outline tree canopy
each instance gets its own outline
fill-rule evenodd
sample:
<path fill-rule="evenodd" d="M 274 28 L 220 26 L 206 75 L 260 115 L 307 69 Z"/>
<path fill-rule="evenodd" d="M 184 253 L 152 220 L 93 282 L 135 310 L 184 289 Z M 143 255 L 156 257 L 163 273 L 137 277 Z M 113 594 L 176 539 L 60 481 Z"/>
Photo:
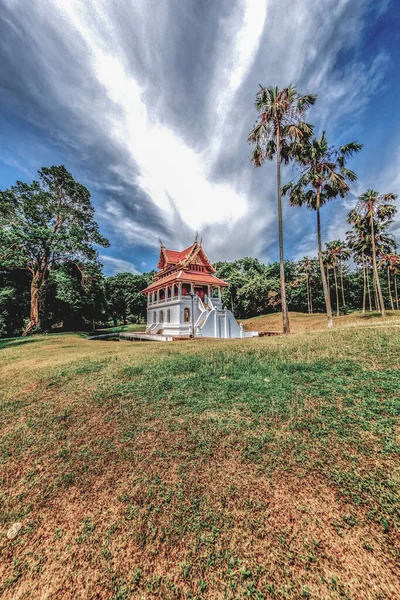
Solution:
<path fill-rule="evenodd" d="M 3 268 L 27 270 L 30 274 L 31 284 L 31 301 L 30 318 L 25 333 L 29 332 L 40 325 L 40 305 L 42 297 L 42 290 L 51 270 L 60 264 L 70 263 L 80 272 L 83 284 L 89 280 L 99 268 L 97 246 L 108 247 L 109 241 L 100 234 L 98 226 L 94 218 L 94 209 L 91 203 L 89 190 L 74 179 L 64 166 L 53 166 L 49 168 L 44 167 L 38 172 L 39 178 L 30 184 L 19 181 L 8 190 L 0 192 L 0 258 Z"/>

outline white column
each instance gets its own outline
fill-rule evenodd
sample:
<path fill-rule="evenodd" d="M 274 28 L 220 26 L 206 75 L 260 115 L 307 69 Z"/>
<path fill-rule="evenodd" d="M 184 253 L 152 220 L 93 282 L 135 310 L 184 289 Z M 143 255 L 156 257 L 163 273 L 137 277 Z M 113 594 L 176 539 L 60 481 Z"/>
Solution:
<path fill-rule="evenodd" d="M 178 298 L 181 299 L 182 297 L 182 283 L 178 283 Z"/>

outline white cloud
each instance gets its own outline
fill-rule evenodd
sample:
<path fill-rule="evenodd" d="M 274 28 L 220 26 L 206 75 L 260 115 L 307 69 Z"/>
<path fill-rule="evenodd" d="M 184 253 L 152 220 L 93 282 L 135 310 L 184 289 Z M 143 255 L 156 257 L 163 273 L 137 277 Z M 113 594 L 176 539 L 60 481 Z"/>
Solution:
<path fill-rule="evenodd" d="M 118 237 L 120 246 L 127 246 L 142 245 L 151 248 L 159 248 L 159 244 L 158 240 L 154 235 L 154 230 L 151 225 L 147 226 L 140 225 L 135 221 L 127 218 L 121 206 L 115 200 L 111 200 L 105 203 L 104 209 L 98 211 L 99 220 L 113 228 Z"/>
<path fill-rule="evenodd" d="M 102 254 L 100 254 L 99 258 L 102 263 L 105 267 L 105 271 L 107 275 L 112 275 L 123 272 L 128 272 L 134 274 L 140 274 L 140 271 L 136 268 L 134 264 L 126 260 L 122 259 L 116 258 Z"/>

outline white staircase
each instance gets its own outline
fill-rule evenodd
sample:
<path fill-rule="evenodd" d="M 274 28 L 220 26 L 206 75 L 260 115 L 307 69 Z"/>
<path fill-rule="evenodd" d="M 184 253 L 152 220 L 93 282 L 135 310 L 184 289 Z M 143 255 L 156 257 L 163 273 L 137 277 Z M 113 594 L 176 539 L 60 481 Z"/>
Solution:
<path fill-rule="evenodd" d="M 242 326 L 238 324 L 231 311 L 226 309 L 218 308 L 214 305 L 211 299 L 207 297 L 206 305 L 198 296 L 198 307 L 200 311 L 200 315 L 195 324 L 195 337 L 237 338 L 245 337 Z"/>

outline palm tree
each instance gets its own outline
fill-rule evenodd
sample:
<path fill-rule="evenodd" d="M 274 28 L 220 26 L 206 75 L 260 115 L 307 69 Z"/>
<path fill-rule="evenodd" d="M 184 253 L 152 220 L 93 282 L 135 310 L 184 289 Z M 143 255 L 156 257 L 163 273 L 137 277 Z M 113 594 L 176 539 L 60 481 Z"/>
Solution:
<path fill-rule="evenodd" d="M 311 280 L 310 280 L 313 269 L 313 261 L 307 257 L 304 257 L 300 262 L 299 260 L 298 266 L 300 273 L 304 275 L 306 280 L 307 299 L 308 311 L 309 315 L 313 313 L 312 294 L 311 284 Z"/>
<path fill-rule="evenodd" d="M 354 208 L 348 213 L 347 222 L 352 225 L 352 230 L 346 233 L 346 241 L 348 246 L 352 251 L 355 262 L 362 265 L 363 275 L 363 290 L 362 313 L 365 316 L 366 308 L 366 299 L 367 289 L 368 289 L 369 309 L 370 313 L 372 309 L 371 301 L 368 270 L 366 261 L 367 241 L 367 233 L 364 226 L 364 221 Z"/>
<path fill-rule="evenodd" d="M 333 322 L 330 295 L 324 270 L 321 233 L 320 208 L 327 202 L 339 196 L 344 198 L 350 190 L 349 183 L 355 180 L 356 176 L 354 172 L 346 168 L 346 160 L 361 149 L 362 145 L 354 142 L 335 148 L 329 146 L 324 131 L 320 138 L 306 139 L 296 145 L 294 150 L 296 158 L 301 168 L 300 175 L 296 183 L 290 182 L 283 187 L 283 194 L 290 193 L 290 205 L 295 206 L 304 206 L 317 212 L 318 256 L 319 260 L 329 328 L 333 328 Z"/>
<path fill-rule="evenodd" d="M 351 255 L 350 250 L 345 241 L 337 240 L 331 244 L 335 244 L 335 254 L 337 258 L 339 267 L 340 283 L 342 299 L 342 304 L 344 308 L 346 305 L 344 285 L 343 274 L 343 262 L 348 261 Z"/>
<path fill-rule="evenodd" d="M 397 195 L 392 193 L 380 194 L 373 190 L 369 189 L 359 197 L 355 210 L 362 217 L 369 221 L 372 256 L 372 262 L 374 283 L 377 293 L 377 307 L 383 316 L 385 316 L 385 307 L 379 277 L 377 263 L 377 236 L 383 228 L 386 228 L 391 223 L 396 212 L 396 207 L 389 203 L 396 199 Z"/>
<path fill-rule="evenodd" d="M 307 109 L 315 103 L 316 95 L 302 95 L 298 94 L 295 87 L 291 86 L 281 89 L 272 86 L 266 87 L 261 87 L 256 96 L 255 106 L 259 114 L 256 122 L 248 138 L 248 142 L 255 145 L 252 155 L 252 162 L 258 168 L 267 160 L 272 160 L 276 157 L 278 220 L 280 267 L 280 281 L 281 301 L 284 333 L 290 333 L 290 328 L 286 297 L 286 290 L 284 264 L 283 235 L 281 192 L 281 162 L 288 163 L 292 153 L 301 141 L 312 134 L 312 127 L 301 120 Z"/>
<path fill-rule="evenodd" d="M 352 230 L 348 231 L 346 239 L 349 247 L 352 250 L 355 261 L 362 265 L 364 282 L 363 301 L 363 314 L 365 314 L 365 306 L 366 294 L 368 291 L 369 311 L 372 311 L 371 295 L 370 288 L 370 271 L 372 263 L 372 242 L 370 218 L 359 212 L 356 207 L 348 213 L 347 222 L 352 225 Z M 390 224 L 392 220 L 379 221 L 376 216 L 374 226 L 374 242 L 377 255 L 392 254 L 396 244 L 392 236 L 386 233 L 386 229 Z M 378 310 L 378 304 L 376 284 L 374 279 L 375 306 Z"/>
<path fill-rule="evenodd" d="M 398 300 L 397 281 L 397 277 L 396 277 L 400 267 L 400 256 L 396 254 L 386 254 L 381 254 L 379 263 L 387 272 L 388 292 L 391 306 L 391 310 L 394 310 L 394 304 L 391 286 L 391 276 L 393 273 L 394 282 L 395 299 L 396 307 L 398 311 Z"/>

